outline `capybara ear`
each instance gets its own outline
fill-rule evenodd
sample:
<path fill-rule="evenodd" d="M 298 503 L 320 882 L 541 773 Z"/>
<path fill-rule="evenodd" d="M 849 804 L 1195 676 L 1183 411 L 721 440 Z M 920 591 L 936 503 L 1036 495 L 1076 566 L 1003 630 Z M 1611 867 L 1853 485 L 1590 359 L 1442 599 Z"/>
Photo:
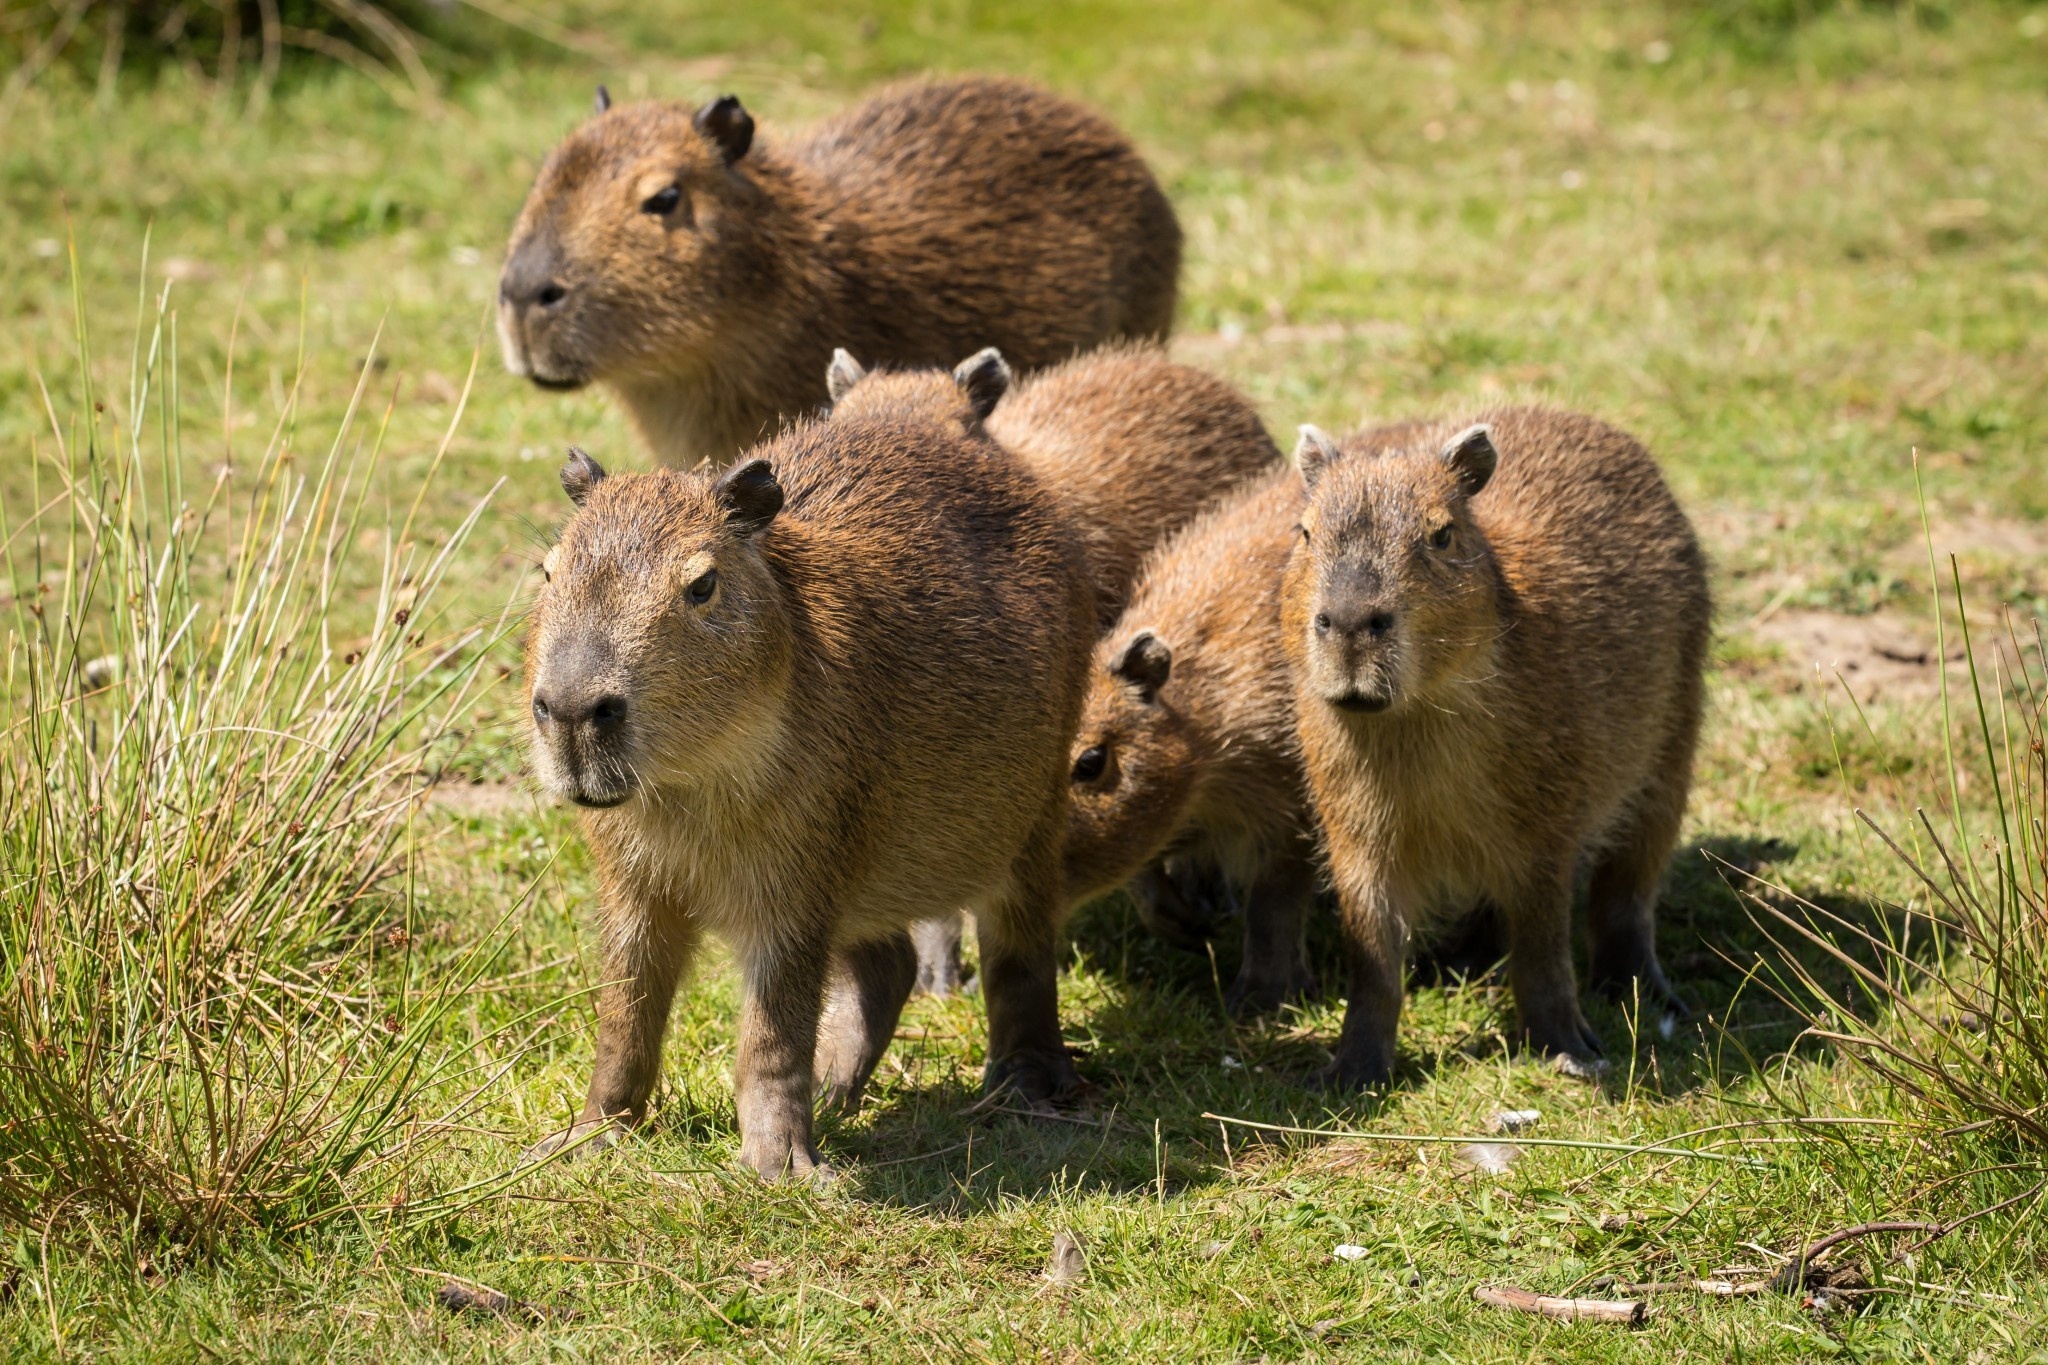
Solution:
<path fill-rule="evenodd" d="M 1170 648 L 1148 629 L 1135 636 L 1118 655 L 1110 666 L 1111 673 L 1132 689 L 1143 703 L 1151 704 L 1170 676 L 1172 657 Z"/>
<path fill-rule="evenodd" d="M 990 346 L 963 361 L 953 371 L 955 380 L 966 393 L 978 419 L 985 420 L 1008 390 L 1012 377 L 1011 370 L 999 351 Z"/>
<path fill-rule="evenodd" d="M 612 99 L 606 86 L 600 83 L 596 89 L 596 93 L 594 105 L 594 114 L 602 114 L 610 109 L 612 105 Z"/>
<path fill-rule="evenodd" d="M 1294 461 L 1307 487 L 1313 490 L 1325 467 L 1338 457 L 1339 451 L 1335 441 L 1323 430 L 1311 424 L 1302 424 L 1299 428 L 1299 439 L 1294 452 Z"/>
<path fill-rule="evenodd" d="M 833 404 L 840 402 L 850 390 L 866 376 L 866 369 L 844 348 L 836 348 L 827 372 L 828 395 Z"/>
<path fill-rule="evenodd" d="M 1441 457 L 1456 473 L 1462 493 L 1469 497 L 1483 489 L 1494 474 L 1498 460 L 1498 452 L 1491 440 L 1489 428 L 1482 423 L 1468 428 L 1455 436 L 1443 447 Z"/>
<path fill-rule="evenodd" d="M 720 97 L 699 110 L 694 119 L 694 126 L 720 149 L 724 162 L 729 165 L 741 159 L 750 148 L 754 133 L 754 121 L 736 96 L 728 94 Z"/>
<path fill-rule="evenodd" d="M 728 470 L 714 486 L 714 494 L 727 510 L 728 525 L 739 535 L 750 536 L 771 522 L 784 505 L 783 490 L 770 464 L 765 459 L 755 459 Z"/>
<path fill-rule="evenodd" d="M 568 450 L 568 457 L 560 472 L 560 483 L 574 505 L 580 508 L 586 501 L 594 487 L 607 476 L 603 467 L 581 447 L 571 446 Z"/>

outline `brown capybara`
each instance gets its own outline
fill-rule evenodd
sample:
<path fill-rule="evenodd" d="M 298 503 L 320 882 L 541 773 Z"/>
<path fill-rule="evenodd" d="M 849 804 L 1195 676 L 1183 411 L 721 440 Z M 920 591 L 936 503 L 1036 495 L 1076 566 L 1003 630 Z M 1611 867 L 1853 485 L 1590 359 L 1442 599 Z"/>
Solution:
<path fill-rule="evenodd" d="M 1077 901 L 1124 885 L 1170 855 L 1209 871 L 1243 897 L 1245 954 L 1225 1001 L 1232 1010 L 1265 1009 L 1313 989 L 1302 938 L 1316 883 L 1312 817 L 1308 811 L 1293 717 L 1293 691 L 1280 638 L 1279 590 L 1307 496 L 1298 473 L 1284 465 L 1238 488 L 1158 547 L 1146 562 L 1120 621 L 1098 642 L 1074 753 L 1065 873 L 1069 897 Z"/>
<path fill-rule="evenodd" d="M 1599 1044 L 1578 1007 L 1571 957 L 1570 912 L 1575 864 L 1590 863 L 1589 939 L 1594 984 L 1676 1007 L 1654 952 L 1655 897 L 1685 809 L 1701 714 L 1711 612 L 1706 564 L 1691 527 L 1649 454 L 1632 438 L 1587 416 L 1530 408 L 1506 408 L 1342 445 L 1307 427 L 1296 457 L 1311 493 L 1283 584 L 1281 620 L 1304 762 L 1339 906 L 1351 982 L 1345 1021 L 1326 1081 L 1342 1087 L 1382 1085 L 1392 1077 L 1406 943 L 1412 930 L 1479 903 L 1497 906 L 1508 933 L 1508 972 L 1524 1040 L 1580 1073 L 1598 1067 Z"/>
<path fill-rule="evenodd" d="M 1169 201 L 1126 137 L 1093 111 L 1014 80 L 970 77 L 893 85 L 800 136 L 756 137 L 752 116 L 730 95 L 694 111 L 678 103 L 608 104 L 552 152 L 512 233 L 500 286 L 499 329 L 507 368 L 549 389 L 609 384 L 658 458 L 669 464 L 722 463 L 825 403 L 824 373 L 837 344 L 874 364 L 943 365 L 990 344 L 1023 369 L 1044 367 L 1111 338 L 1162 338 L 1171 329 L 1182 237 Z"/>
<path fill-rule="evenodd" d="M 1211 374 L 1171 361 L 1157 347 L 1128 344 L 1105 347 L 1014 384 L 998 352 L 987 349 L 951 373 L 929 369 L 868 372 L 843 348 L 836 353 L 827 380 L 834 418 L 917 415 L 950 421 L 973 433 L 985 432 L 1021 461 L 1059 501 L 1084 549 L 1096 594 L 1099 626 L 1106 629 L 1116 621 L 1145 557 L 1163 538 L 1243 481 L 1285 464 L 1254 409 L 1232 386 Z M 916 928 L 920 988 L 944 995 L 959 987 L 959 919 L 951 917 Z"/>
<path fill-rule="evenodd" d="M 536 772 L 545 787 L 577 803 L 600 876 L 605 965 L 595 1072 L 578 1124 L 542 1150 L 640 1121 L 653 1088 L 674 991 L 704 931 L 729 941 L 745 986 L 736 1080 L 742 1163 L 768 1178 L 813 1171 L 812 1100 L 820 1084 L 831 1103 L 853 1107 L 893 1031 L 916 969 L 908 925 L 964 905 L 977 913 L 989 1030 L 986 1085 L 1038 1102 L 1074 1086 L 1055 1008 L 1068 755 L 1093 637 L 1093 599 L 1080 554 L 1050 496 L 994 443 L 930 421 L 801 423 L 720 477 L 674 471 L 610 478 L 578 451 L 562 477 L 578 507 L 548 562 L 526 645 Z"/>

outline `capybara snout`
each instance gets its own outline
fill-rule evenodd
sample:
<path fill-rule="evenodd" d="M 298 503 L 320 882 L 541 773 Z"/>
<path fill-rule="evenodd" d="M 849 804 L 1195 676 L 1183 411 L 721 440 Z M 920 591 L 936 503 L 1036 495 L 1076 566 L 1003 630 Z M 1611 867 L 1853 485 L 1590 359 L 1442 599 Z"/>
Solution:
<path fill-rule="evenodd" d="M 1462 671 L 1498 626 L 1482 532 L 1472 522 L 1468 501 L 1487 486 L 1498 458 L 1486 427 L 1474 425 L 1439 446 L 1393 445 L 1362 458 L 1333 464 L 1337 444 L 1318 428 L 1303 427 L 1296 457 L 1308 487 L 1321 493 L 1304 514 L 1301 533 L 1309 560 L 1307 634 L 1301 645 L 1306 689 L 1343 714 L 1374 715 L 1404 705 Z"/>

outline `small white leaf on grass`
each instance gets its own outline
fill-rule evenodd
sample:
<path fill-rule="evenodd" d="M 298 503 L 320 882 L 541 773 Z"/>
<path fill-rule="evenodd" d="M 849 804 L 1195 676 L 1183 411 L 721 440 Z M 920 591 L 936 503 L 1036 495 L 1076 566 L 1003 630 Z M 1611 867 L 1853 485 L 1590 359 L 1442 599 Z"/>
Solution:
<path fill-rule="evenodd" d="M 1340 1259 L 1348 1261 L 1358 1261 L 1364 1259 L 1368 1254 L 1367 1248 L 1353 1244 L 1340 1244 L 1333 1248 L 1333 1255 Z"/>
<path fill-rule="evenodd" d="M 1242 1069 L 1242 1063 L 1234 1056 L 1226 1054 L 1222 1057 L 1221 1064 L 1223 1069 L 1230 1070 Z"/>
<path fill-rule="evenodd" d="M 1063 1228 L 1054 1237 L 1045 1277 L 1055 1285 L 1065 1286 L 1077 1283 L 1085 1276 L 1086 1260 L 1085 1248 L 1077 1233 Z"/>
<path fill-rule="evenodd" d="M 1521 1149 L 1511 1144 L 1499 1143 L 1472 1143 L 1459 1147 L 1453 1154 L 1454 1164 L 1485 1174 L 1496 1175 L 1505 1173 L 1523 1154 Z"/>
<path fill-rule="evenodd" d="M 1488 1119 L 1488 1131 L 1499 1134 L 1511 1134 L 1521 1132 L 1536 1125 L 1541 1117 L 1540 1111 L 1533 1109 L 1499 1110 Z"/>
<path fill-rule="evenodd" d="M 1228 1248 L 1228 1243 L 1218 1240 L 1209 1240 L 1198 1246 L 1196 1254 L 1201 1260 L 1212 1260 L 1221 1256 Z"/>

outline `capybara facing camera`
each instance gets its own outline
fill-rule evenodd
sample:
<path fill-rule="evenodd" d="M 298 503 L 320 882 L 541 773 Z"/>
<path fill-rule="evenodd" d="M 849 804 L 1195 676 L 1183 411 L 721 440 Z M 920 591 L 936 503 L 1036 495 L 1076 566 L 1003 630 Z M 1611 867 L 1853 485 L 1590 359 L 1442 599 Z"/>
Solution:
<path fill-rule="evenodd" d="M 595 1071 L 578 1124 L 545 1148 L 640 1121 L 655 1083 L 670 1004 L 703 932 L 730 942 L 745 982 L 736 1085 L 742 1163 L 770 1179 L 814 1170 L 813 1087 L 841 1106 L 855 1105 L 894 1028 L 915 971 L 908 924 L 965 906 L 976 911 L 989 1025 L 987 1085 L 1043 1101 L 1076 1084 L 1060 1035 L 1055 996 L 1068 755 L 1094 632 L 1094 596 L 1078 548 L 1040 484 L 992 441 L 939 419 L 804 422 L 721 476 L 673 471 L 611 478 L 580 453 L 562 471 L 577 510 L 549 558 L 526 641 L 535 769 L 545 787 L 577 803 L 598 870 L 605 964 Z"/>
<path fill-rule="evenodd" d="M 1296 718 L 1312 797 L 1338 899 L 1350 979 L 1347 1013 L 1328 1079 L 1346 1087 L 1390 1080 L 1409 932 L 1484 902 L 1498 907 L 1507 929 L 1509 976 L 1524 1039 L 1577 1071 L 1597 1066 L 1600 1049 L 1577 1004 L 1568 931 L 1575 864 L 1590 861 L 1589 931 L 1594 985 L 1675 1008 L 1654 951 L 1656 892 L 1685 809 L 1700 721 L 1711 611 L 1705 557 L 1650 455 L 1629 436 L 1583 415 L 1508 407 L 1462 422 L 1403 427 L 1338 443 L 1307 427 L 1296 457 L 1311 491 L 1282 591 L 1282 634 L 1293 672 Z"/>

